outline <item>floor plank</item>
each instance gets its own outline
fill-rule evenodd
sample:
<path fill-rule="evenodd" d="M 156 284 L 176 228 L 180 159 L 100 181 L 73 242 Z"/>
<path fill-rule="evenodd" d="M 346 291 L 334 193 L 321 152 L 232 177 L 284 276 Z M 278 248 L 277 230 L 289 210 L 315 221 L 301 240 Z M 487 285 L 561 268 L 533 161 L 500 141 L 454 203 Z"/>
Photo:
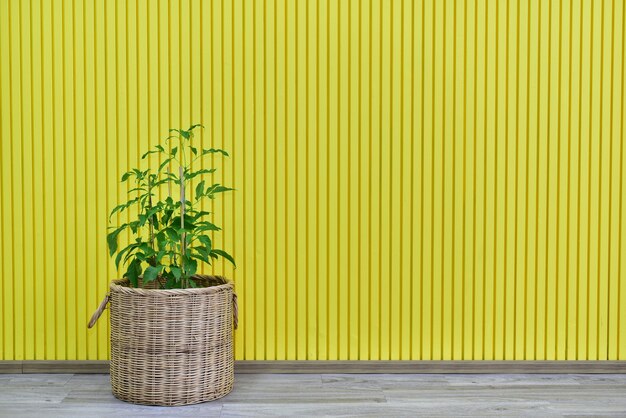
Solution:
<path fill-rule="evenodd" d="M 105 374 L 7 374 L 0 377 L 0 417 L 134 417 L 171 417 L 328 416 L 338 417 L 349 416 L 395 417 L 410 416 L 438 417 L 447 416 L 474 417 L 506 416 L 579 417 L 626 417 L 626 374 L 587 375 L 537 375 L 515 374 L 506 375 L 440 374 L 244 374 L 236 376 L 235 388 L 230 395 L 214 402 L 174 408 L 133 405 L 118 400 L 111 395 L 109 376 Z"/>

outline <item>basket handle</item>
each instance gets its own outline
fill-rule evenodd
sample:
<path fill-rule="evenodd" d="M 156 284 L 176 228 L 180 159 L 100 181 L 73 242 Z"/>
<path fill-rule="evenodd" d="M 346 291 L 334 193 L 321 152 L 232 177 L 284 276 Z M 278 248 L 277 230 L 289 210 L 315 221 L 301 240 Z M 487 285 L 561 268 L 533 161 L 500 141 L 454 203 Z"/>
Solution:
<path fill-rule="evenodd" d="M 238 300 L 237 295 L 234 291 L 232 300 L 233 306 L 233 319 L 234 329 L 238 329 Z"/>
<path fill-rule="evenodd" d="M 88 328 L 92 328 L 106 308 L 110 298 L 108 292 L 105 297 L 97 309 L 92 316 L 88 324 Z"/>

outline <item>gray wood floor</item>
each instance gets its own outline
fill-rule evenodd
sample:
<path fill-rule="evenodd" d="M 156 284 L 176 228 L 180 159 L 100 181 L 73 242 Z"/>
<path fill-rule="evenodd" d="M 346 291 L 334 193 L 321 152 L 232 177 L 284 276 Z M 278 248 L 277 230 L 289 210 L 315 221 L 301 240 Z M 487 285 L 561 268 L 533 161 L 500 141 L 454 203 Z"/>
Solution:
<path fill-rule="evenodd" d="M 0 417 L 107 417 L 156 416 L 179 417 L 324 416 L 429 416 L 524 416 L 543 417 L 562 416 L 575 417 L 579 416 L 626 417 L 626 374 L 584 375 L 426 375 L 300 374 L 244 374 L 236 376 L 235 388 L 231 394 L 215 402 L 176 408 L 137 406 L 117 400 L 111 394 L 108 375 L 85 375 L 57 374 L 35 375 L 21 374 L 17 375 L 0 375 Z"/>

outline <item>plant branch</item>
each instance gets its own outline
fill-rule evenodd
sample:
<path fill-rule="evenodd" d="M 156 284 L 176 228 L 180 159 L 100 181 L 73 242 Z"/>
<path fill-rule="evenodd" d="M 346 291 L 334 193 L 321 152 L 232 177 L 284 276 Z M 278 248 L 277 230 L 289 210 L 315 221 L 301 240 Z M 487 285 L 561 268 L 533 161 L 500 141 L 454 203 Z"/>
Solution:
<path fill-rule="evenodd" d="M 137 286 L 139 277 L 143 274 L 144 284 L 155 281 L 159 288 L 171 289 L 176 288 L 188 288 L 196 285 L 191 278 L 198 269 L 198 261 L 211 264 L 211 259 L 222 257 L 234 264 L 232 257 L 223 250 L 212 248 L 211 238 L 207 234 L 221 229 L 217 226 L 200 218 L 210 213 L 195 210 L 198 201 L 202 206 L 202 199 L 213 199 L 215 194 L 233 189 L 216 184 L 205 190 L 204 182 L 199 176 L 213 173 L 216 169 L 200 169 L 193 171 L 194 162 L 206 155 L 218 153 L 228 156 L 226 151 L 212 148 L 200 151 L 201 155 L 191 143 L 193 136 L 193 129 L 200 125 L 193 125 L 187 130 L 179 129 L 171 130 L 178 132 L 178 148 L 171 148 L 166 161 L 161 162 L 157 172 L 151 175 L 150 167 L 146 170 L 133 169 L 122 176 L 122 183 L 133 176 L 137 186 L 129 192 L 137 191 L 137 196 L 125 203 L 114 208 L 110 216 L 128 209 L 132 205 L 138 204 L 138 219 L 114 229 L 106 236 L 111 257 L 117 253 L 115 261 L 117 266 L 126 264 L 128 268 L 124 275 L 130 282 L 132 286 Z M 136 236 L 135 242 L 122 249 L 118 249 L 117 240 L 119 233 L 129 227 Z M 187 189 L 196 182 L 196 176 L 200 182 L 195 189 L 195 199 L 191 197 L 187 208 Z M 167 182 L 167 199 L 161 200 L 161 186 Z M 172 172 L 174 162 L 179 164 L 179 177 Z M 179 194 L 179 199 L 173 200 L 173 194 Z M 163 147 L 157 146 L 157 150 L 165 152 Z M 164 172 L 168 178 L 161 179 Z M 146 156 L 157 151 L 153 151 L 143 155 Z M 146 231 L 149 236 L 146 242 Z M 181 190 L 174 190 L 178 186 Z M 153 190 L 157 190 L 153 197 Z"/>
<path fill-rule="evenodd" d="M 154 234 L 153 215 L 148 218 L 149 225 L 150 245 L 152 250 L 155 251 L 154 242 L 155 237 Z M 149 203 L 148 206 L 148 210 L 152 209 L 152 183 L 150 178 L 148 178 L 148 199 Z M 156 256 L 152 255 L 152 265 L 156 265 Z"/>
<path fill-rule="evenodd" d="M 183 173 L 183 166 L 179 166 L 180 186 L 181 211 L 180 222 L 181 230 L 183 230 L 181 234 L 181 266 L 184 272 L 184 257 L 186 253 L 186 247 L 185 243 L 186 235 L 184 231 L 184 225 L 185 205 L 185 187 Z M 185 278 L 183 278 L 183 287 L 186 287 Z"/>

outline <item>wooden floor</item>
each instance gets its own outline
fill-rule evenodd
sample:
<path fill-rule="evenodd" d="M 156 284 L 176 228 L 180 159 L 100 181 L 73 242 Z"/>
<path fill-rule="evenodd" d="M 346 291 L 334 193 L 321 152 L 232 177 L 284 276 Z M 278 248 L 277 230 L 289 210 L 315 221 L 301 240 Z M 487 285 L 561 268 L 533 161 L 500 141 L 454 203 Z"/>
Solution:
<path fill-rule="evenodd" d="M 17 375 L 0 375 L 0 417 L 103 417 L 158 416 L 177 417 L 326 416 L 429 416 L 526 416 L 541 417 L 564 416 L 601 416 L 626 417 L 626 374 L 588 375 L 445 375 L 440 374 L 422 375 L 258 374 L 237 375 L 235 388 L 229 396 L 215 402 L 176 408 L 137 406 L 117 400 L 111 394 L 108 375 L 82 375 L 60 374 L 34 375 L 21 374 Z"/>

